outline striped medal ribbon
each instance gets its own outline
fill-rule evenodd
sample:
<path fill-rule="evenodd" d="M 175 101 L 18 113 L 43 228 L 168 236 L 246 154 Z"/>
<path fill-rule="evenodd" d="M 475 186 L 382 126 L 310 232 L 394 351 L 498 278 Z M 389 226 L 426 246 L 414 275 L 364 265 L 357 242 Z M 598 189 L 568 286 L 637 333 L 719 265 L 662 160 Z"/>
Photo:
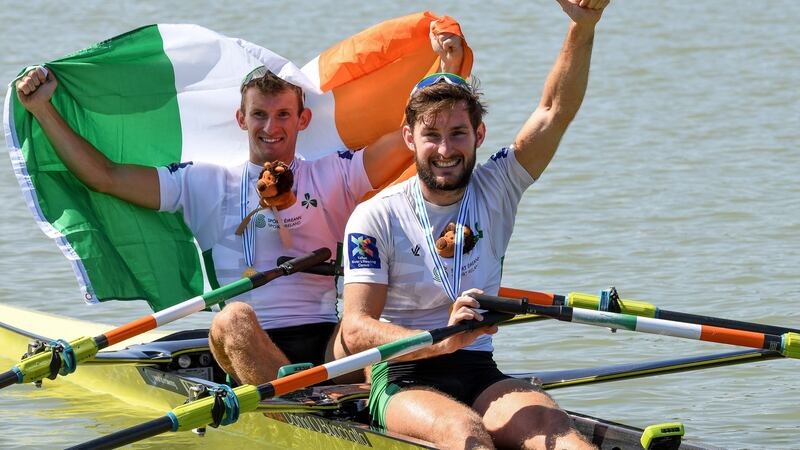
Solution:
<path fill-rule="evenodd" d="M 257 220 L 251 220 L 246 227 L 242 236 L 242 244 L 245 261 L 247 267 L 243 273 L 243 277 L 248 277 L 257 273 L 255 266 L 255 244 L 256 224 Z M 243 169 L 240 186 L 240 220 L 244 220 L 248 213 L 248 192 L 252 189 L 248 174 L 248 168 L 250 163 L 246 162 Z M 296 167 L 295 159 L 289 165 L 290 170 L 294 171 Z"/>
<path fill-rule="evenodd" d="M 442 285 L 445 292 L 452 301 L 456 300 L 459 295 L 461 282 L 461 268 L 463 256 L 463 248 L 464 244 L 463 229 L 467 222 L 467 217 L 472 195 L 472 182 L 468 185 L 460 206 L 456 224 L 454 263 L 454 270 L 453 279 L 451 283 L 444 264 L 436 250 L 435 241 L 432 235 L 433 231 L 422 194 L 418 177 L 415 177 L 412 186 L 412 190 L 416 207 L 416 213 L 425 235 L 427 246 L 435 267 L 440 275 Z"/>
<path fill-rule="evenodd" d="M 255 249 L 255 226 L 256 220 L 251 220 L 246 227 L 242 236 L 243 253 L 247 267 L 243 273 L 243 277 L 247 277 L 257 272 L 254 265 Z M 240 210 L 241 220 L 244 220 L 248 213 L 248 207 L 247 202 L 249 182 L 248 172 L 249 162 L 245 162 L 240 185 Z"/>

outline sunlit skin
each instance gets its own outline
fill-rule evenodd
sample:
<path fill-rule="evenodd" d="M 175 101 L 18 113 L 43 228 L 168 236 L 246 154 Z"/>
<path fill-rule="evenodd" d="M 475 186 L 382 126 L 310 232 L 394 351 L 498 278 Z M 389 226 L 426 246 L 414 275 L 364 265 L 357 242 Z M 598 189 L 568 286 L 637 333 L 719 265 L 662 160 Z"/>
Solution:
<path fill-rule="evenodd" d="M 257 89 L 251 88 L 244 93 L 244 111 L 236 110 L 236 119 L 241 129 L 247 131 L 249 147 L 249 161 L 258 165 L 278 160 L 288 164 L 294 159 L 298 133 L 308 127 L 312 116 L 311 109 L 305 108 L 301 112 L 296 93 L 290 89 L 271 95 L 266 95 Z"/>
<path fill-rule="evenodd" d="M 413 131 L 407 125 L 402 131 L 407 146 L 414 152 L 419 174 L 422 181 L 420 185 L 423 196 L 427 201 L 442 206 L 452 204 L 460 200 L 465 191 L 464 177 L 469 176 L 474 168 L 477 148 L 482 144 L 485 136 L 485 127 L 482 122 L 476 130 L 471 124 L 465 102 L 458 102 L 452 110 L 439 113 L 433 123 L 426 124 L 422 119 L 416 122 Z M 426 178 L 434 183 L 429 182 L 425 182 Z"/>

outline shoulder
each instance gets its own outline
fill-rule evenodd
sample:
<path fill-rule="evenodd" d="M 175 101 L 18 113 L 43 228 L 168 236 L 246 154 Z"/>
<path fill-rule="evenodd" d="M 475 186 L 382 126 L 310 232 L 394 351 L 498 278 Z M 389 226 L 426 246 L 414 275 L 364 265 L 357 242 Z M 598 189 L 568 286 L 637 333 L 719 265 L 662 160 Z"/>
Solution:
<path fill-rule="evenodd" d="M 521 185 L 527 187 L 534 183 L 534 180 L 527 171 L 519 162 L 516 157 L 516 153 L 513 147 L 505 147 L 500 149 L 489 157 L 484 163 L 479 164 L 476 168 L 474 173 L 477 179 L 495 178 Z"/>
<path fill-rule="evenodd" d="M 384 203 L 388 201 L 394 201 L 398 199 L 405 198 L 405 194 L 408 188 L 408 180 L 400 183 L 387 187 L 366 202 L 363 203 L 374 201 L 380 203 Z"/>
<path fill-rule="evenodd" d="M 365 192 L 371 189 L 364 171 L 363 158 L 363 151 L 356 151 L 342 150 L 315 160 L 297 160 L 297 167 L 303 176 L 325 185 L 331 185 L 344 183 L 348 191 L 357 192 L 359 197 Z"/>
<path fill-rule="evenodd" d="M 361 203 L 357 206 L 356 210 L 361 210 L 362 214 L 381 215 L 388 216 L 392 214 L 402 202 L 407 202 L 406 194 L 407 186 L 407 182 L 403 182 L 395 185 L 390 186 L 382 190 L 371 198 Z"/>
<path fill-rule="evenodd" d="M 340 150 L 318 159 L 312 160 L 298 160 L 305 166 L 314 171 L 327 168 L 336 167 L 346 168 L 355 163 L 361 162 L 363 159 L 363 151 Z"/>
<path fill-rule="evenodd" d="M 351 216 L 349 222 L 358 223 L 388 223 L 395 210 L 396 202 L 405 201 L 404 192 L 404 183 L 391 186 L 383 190 L 371 198 L 361 203 L 356 207 Z"/>
<path fill-rule="evenodd" d="M 513 160 L 515 163 L 517 158 L 514 158 L 514 153 L 512 148 L 504 147 L 495 152 L 494 154 L 490 155 L 488 159 L 482 163 L 480 163 L 476 169 L 476 171 L 486 171 L 501 170 L 508 167 L 509 163 Z"/>
<path fill-rule="evenodd" d="M 496 162 L 501 159 L 503 159 L 508 158 L 509 154 L 513 153 L 509 147 L 504 147 L 499 150 L 488 159 L 495 162 Z"/>

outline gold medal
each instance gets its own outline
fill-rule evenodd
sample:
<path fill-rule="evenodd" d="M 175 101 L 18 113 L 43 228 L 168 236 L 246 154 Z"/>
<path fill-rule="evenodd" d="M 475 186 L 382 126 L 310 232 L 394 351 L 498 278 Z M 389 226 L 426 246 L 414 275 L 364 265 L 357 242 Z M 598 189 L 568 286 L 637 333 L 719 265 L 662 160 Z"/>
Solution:
<path fill-rule="evenodd" d="M 259 272 L 253 267 L 248 267 L 243 273 L 242 278 L 248 278 L 257 274 Z"/>

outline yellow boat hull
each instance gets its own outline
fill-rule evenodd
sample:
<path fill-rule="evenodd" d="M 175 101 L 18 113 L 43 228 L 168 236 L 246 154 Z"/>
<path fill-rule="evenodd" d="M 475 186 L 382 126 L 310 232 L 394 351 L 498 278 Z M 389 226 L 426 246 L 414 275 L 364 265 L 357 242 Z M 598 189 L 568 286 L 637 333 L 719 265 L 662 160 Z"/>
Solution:
<path fill-rule="evenodd" d="M 305 449 L 312 448 L 343 449 L 364 448 L 409 449 L 430 448 L 427 443 L 385 433 L 376 432 L 359 424 L 326 420 L 312 413 L 294 413 L 278 412 L 286 408 L 265 402 L 260 414 L 244 414 L 235 424 L 207 431 L 214 434 L 223 433 L 229 446 L 240 445 L 249 448 L 256 444 L 267 444 L 271 447 Z M 52 380 L 43 380 L 44 387 L 58 383 L 77 385 L 96 394 L 107 394 L 124 403 L 142 410 L 142 421 L 154 418 L 185 402 L 187 396 L 150 385 L 141 374 L 142 364 L 140 360 L 104 362 L 103 358 L 94 358 L 79 365 L 75 373 Z M 33 334 L 49 338 L 57 337 L 69 341 L 79 337 L 99 335 L 113 328 L 112 326 L 63 317 L 0 304 L 0 360 L 13 364 L 26 352 Z M 119 350 L 130 344 L 149 342 L 170 334 L 162 331 L 155 330 L 108 348 L 104 352 Z M 164 377 L 162 383 L 178 383 L 184 380 Z"/>

